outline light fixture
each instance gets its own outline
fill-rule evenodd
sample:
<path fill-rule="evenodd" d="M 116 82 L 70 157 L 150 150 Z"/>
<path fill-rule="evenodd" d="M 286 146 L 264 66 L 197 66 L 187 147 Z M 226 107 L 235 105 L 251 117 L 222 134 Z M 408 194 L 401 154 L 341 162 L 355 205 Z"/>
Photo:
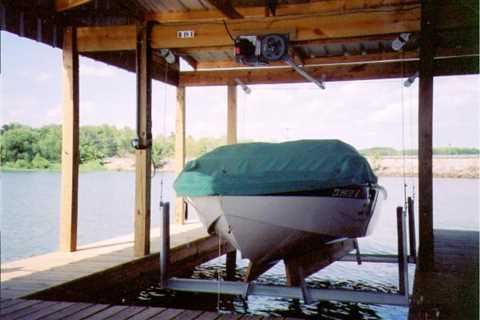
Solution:
<path fill-rule="evenodd" d="M 406 87 L 410 87 L 418 77 L 419 76 L 419 72 L 418 71 L 416 72 L 405 80 L 403 84 L 405 88 Z"/>
<path fill-rule="evenodd" d="M 163 57 L 168 64 L 172 64 L 175 63 L 176 59 L 174 54 L 173 54 L 171 50 L 167 49 L 160 49 L 159 51 L 161 56 Z"/>
<path fill-rule="evenodd" d="M 238 78 L 234 78 L 235 82 L 239 85 L 246 94 L 250 94 L 251 93 L 251 89 L 244 83 Z"/>
<path fill-rule="evenodd" d="M 410 33 L 401 33 L 396 39 L 392 41 L 392 48 L 394 51 L 398 51 L 402 50 L 402 49 L 409 40 L 411 35 Z"/>

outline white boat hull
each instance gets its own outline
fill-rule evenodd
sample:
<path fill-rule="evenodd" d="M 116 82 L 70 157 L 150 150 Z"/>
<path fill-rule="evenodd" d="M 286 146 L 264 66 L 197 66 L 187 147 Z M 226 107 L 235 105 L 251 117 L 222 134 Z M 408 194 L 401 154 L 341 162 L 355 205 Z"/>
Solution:
<path fill-rule="evenodd" d="M 223 196 L 191 197 L 186 199 L 197 211 L 200 221 L 206 226 L 210 233 L 216 232 L 241 252 L 243 258 L 247 258 L 251 261 L 262 263 L 278 260 L 290 255 L 300 253 L 308 249 L 314 243 L 324 243 L 341 239 L 363 237 L 371 233 L 377 220 L 380 202 L 386 195 L 382 188 L 378 188 L 375 197 L 366 197 L 362 199 L 325 196 L 281 195 L 263 196 Z"/>

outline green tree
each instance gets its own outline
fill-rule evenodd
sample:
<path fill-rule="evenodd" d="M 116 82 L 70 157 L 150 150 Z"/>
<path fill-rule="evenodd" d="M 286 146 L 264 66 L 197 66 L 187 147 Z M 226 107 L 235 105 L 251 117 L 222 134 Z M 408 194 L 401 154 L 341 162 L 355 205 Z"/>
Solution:
<path fill-rule="evenodd" d="M 32 128 L 25 126 L 13 126 L 2 132 L 0 140 L 1 149 L 0 152 L 0 159 L 2 163 L 16 162 L 19 160 L 23 160 L 28 164 L 35 156 L 34 148 L 38 141 L 38 135 Z"/>
<path fill-rule="evenodd" d="M 162 168 L 165 164 L 167 159 L 173 156 L 174 152 L 174 136 L 165 137 L 163 136 L 159 136 L 154 139 L 152 147 L 152 160 L 154 164 L 155 168 Z"/>
<path fill-rule="evenodd" d="M 46 169 L 50 167 L 50 163 L 47 159 L 43 158 L 40 154 L 36 154 L 36 155 L 31 162 L 31 166 L 32 168 L 41 169 Z"/>

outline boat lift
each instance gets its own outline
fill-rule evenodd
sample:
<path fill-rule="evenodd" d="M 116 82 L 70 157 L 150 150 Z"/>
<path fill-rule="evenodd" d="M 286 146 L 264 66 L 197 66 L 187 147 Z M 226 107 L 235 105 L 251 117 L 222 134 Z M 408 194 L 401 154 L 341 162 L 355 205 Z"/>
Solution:
<path fill-rule="evenodd" d="M 388 293 L 346 289 L 324 289 L 310 288 L 302 281 L 299 287 L 263 285 L 252 282 L 195 279 L 168 277 L 170 243 L 169 216 L 170 207 L 168 202 L 161 204 L 162 212 L 161 226 L 160 265 L 160 288 L 177 291 L 209 293 L 227 295 L 234 295 L 246 298 L 250 295 L 267 296 L 298 299 L 302 299 L 308 304 L 321 300 L 329 300 L 373 304 L 408 306 L 409 302 L 409 286 L 408 263 L 416 263 L 416 247 L 413 199 L 408 198 L 408 205 L 405 211 L 403 207 L 397 207 L 396 213 L 397 217 L 397 233 L 398 255 L 359 254 L 358 249 L 356 254 L 350 254 L 345 256 L 337 261 L 349 261 L 380 263 L 397 263 L 399 276 L 398 293 Z M 408 213 L 408 234 L 409 242 L 407 239 L 407 211 Z M 407 242 L 411 245 L 408 253 Z"/>

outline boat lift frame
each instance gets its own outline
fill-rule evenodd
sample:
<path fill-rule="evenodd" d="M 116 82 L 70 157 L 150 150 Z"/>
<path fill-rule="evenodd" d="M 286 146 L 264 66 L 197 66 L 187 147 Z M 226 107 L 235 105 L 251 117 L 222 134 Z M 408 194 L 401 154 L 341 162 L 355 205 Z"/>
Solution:
<path fill-rule="evenodd" d="M 346 289 L 325 289 L 309 288 L 304 282 L 298 287 L 262 285 L 251 282 L 194 279 L 180 278 L 170 278 L 168 273 L 170 250 L 169 215 L 170 207 L 168 202 L 160 204 L 162 208 L 160 257 L 160 288 L 178 291 L 210 293 L 228 295 L 236 295 L 246 298 L 250 295 L 269 296 L 287 298 L 302 299 L 308 304 L 321 300 L 329 300 L 373 304 L 408 306 L 409 302 L 409 284 L 408 263 L 416 263 L 416 250 L 414 208 L 413 200 L 409 197 L 407 209 L 398 206 L 396 211 L 397 219 L 397 233 L 398 255 L 383 255 L 361 254 L 350 254 L 345 256 L 337 261 L 367 262 L 378 263 L 398 263 L 398 293 L 388 293 Z M 410 246 L 410 252 L 407 251 L 407 211 L 408 215 L 409 230 L 408 235 Z"/>

